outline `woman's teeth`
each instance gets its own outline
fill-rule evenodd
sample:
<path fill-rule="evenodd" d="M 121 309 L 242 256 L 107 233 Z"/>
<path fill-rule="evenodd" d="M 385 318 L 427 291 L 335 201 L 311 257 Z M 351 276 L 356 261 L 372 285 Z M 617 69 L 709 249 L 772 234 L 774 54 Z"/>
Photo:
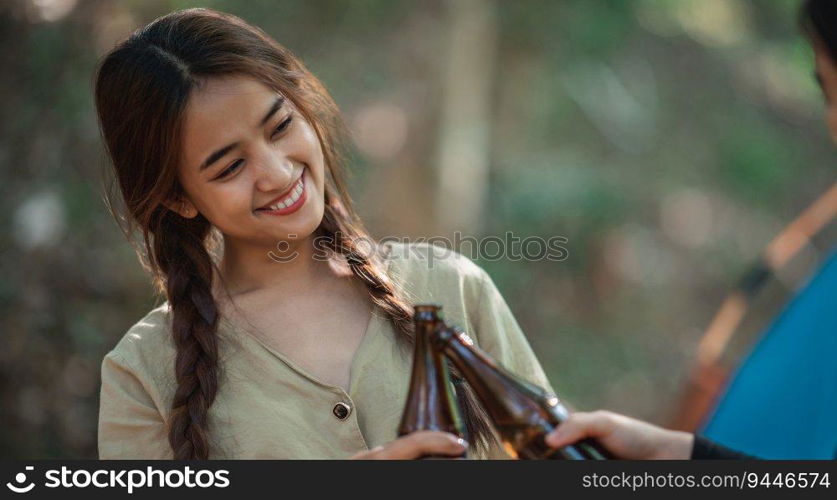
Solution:
<path fill-rule="evenodd" d="M 281 200 L 277 203 L 273 205 L 266 207 L 266 210 L 280 210 L 292 205 L 297 202 L 302 194 L 304 188 L 302 178 L 297 183 L 295 187 L 290 194 Z"/>

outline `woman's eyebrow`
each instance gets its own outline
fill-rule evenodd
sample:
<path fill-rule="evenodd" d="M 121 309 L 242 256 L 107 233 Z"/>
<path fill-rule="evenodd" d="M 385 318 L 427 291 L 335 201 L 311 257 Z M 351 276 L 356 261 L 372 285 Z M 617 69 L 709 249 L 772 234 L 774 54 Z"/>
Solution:
<path fill-rule="evenodd" d="M 215 162 L 224 156 L 230 151 L 239 145 L 239 141 L 223 147 L 209 155 L 205 161 L 200 166 L 199 171 L 205 170 Z M 285 102 L 285 98 L 279 95 L 273 102 L 270 108 L 258 125 L 257 128 L 264 126 L 277 111 L 281 109 Z"/>
<path fill-rule="evenodd" d="M 271 107 L 259 124 L 259 128 L 260 127 L 264 126 L 267 122 L 283 105 L 285 101 L 285 97 L 279 96 L 274 101 Z"/>

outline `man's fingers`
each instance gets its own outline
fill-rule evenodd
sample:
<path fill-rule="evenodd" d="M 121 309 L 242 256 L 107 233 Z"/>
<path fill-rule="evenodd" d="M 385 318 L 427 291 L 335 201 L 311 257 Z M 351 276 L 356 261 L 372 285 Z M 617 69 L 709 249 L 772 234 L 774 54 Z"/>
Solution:
<path fill-rule="evenodd" d="M 588 413 L 582 412 L 574 413 L 554 431 L 548 434 L 545 440 L 547 444 L 553 447 L 559 447 L 568 445 L 589 437 L 601 437 L 610 433 L 614 427 L 614 415 L 606 411 L 597 411 Z"/>

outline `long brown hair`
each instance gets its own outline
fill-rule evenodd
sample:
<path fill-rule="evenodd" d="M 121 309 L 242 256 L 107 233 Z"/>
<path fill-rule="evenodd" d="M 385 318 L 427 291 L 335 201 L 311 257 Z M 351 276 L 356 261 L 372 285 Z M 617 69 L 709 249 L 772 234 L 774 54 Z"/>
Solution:
<path fill-rule="evenodd" d="M 321 83 L 293 54 L 263 32 L 236 17 L 206 9 L 189 9 L 166 15 L 134 33 L 105 57 L 98 69 L 95 92 L 97 111 L 126 214 L 118 216 L 119 194 L 109 193 L 109 204 L 129 238 L 138 227 L 143 239 L 138 248 L 141 260 L 153 274 L 159 292 L 165 294 L 171 308 L 172 334 L 176 349 L 175 372 L 177 387 L 172 403 L 168 437 L 175 459 L 208 459 L 210 446 L 207 414 L 219 389 L 218 307 L 212 294 L 214 273 L 212 225 L 201 215 L 188 220 L 166 206 L 184 194 L 176 175 L 180 155 L 179 142 L 184 111 L 192 90 L 207 78 L 234 74 L 251 76 L 289 99 L 317 132 L 326 163 L 325 210 L 318 232 L 331 249 L 346 258 L 355 277 L 365 283 L 372 301 L 386 313 L 405 341 L 412 342 L 411 308 L 400 298 L 377 257 L 361 250 L 359 243 L 369 239 L 353 208 L 344 182 L 342 146 L 346 135 L 337 106 Z M 485 417 L 468 388 L 457 383 L 457 394 L 473 445 L 488 445 L 491 435 Z"/>

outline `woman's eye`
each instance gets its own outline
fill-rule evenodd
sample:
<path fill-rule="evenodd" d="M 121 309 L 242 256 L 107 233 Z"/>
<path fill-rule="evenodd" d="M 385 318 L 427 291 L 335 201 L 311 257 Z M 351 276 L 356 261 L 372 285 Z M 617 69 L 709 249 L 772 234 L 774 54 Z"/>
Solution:
<path fill-rule="evenodd" d="M 234 173 L 240 168 L 244 161 L 240 159 L 231 164 L 231 165 L 220 173 L 215 179 L 218 180 L 225 178 Z M 293 116 L 289 116 L 289 117 L 279 124 L 274 130 L 272 137 L 286 130 L 289 126 L 293 120 Z"/>
<path fill-rule="evenodd" d="M 294 117 L 290 116 L 276 127 L 274 130 L 273 136 L 283 131 L 288 128 L 288 127 L 291 123 Z"/>
<path fill-rule="evenodd" d="M 223 171 L 221 173 L 216 179 L 221 179 L 226 177 L 238 170 L 243 162 L 243 160 L 237 160 L 227 168 Z"/>

